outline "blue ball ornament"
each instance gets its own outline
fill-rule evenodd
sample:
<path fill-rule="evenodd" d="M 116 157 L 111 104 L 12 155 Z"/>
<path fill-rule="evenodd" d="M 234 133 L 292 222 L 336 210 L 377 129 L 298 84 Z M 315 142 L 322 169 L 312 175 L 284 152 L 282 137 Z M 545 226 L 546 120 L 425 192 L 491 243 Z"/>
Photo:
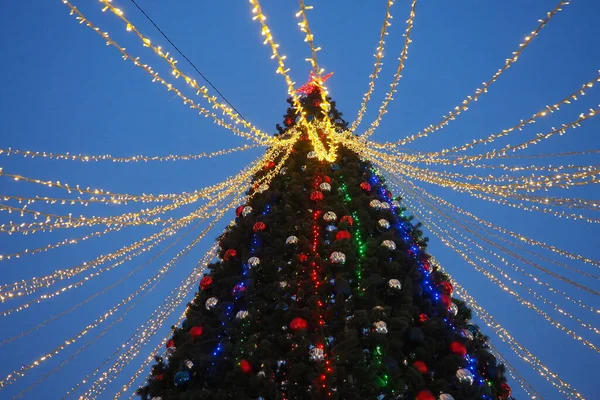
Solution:
<path fill-rule="evenodd" d="M 331 167 L 332 171 L 336 171 L 340 169 L 338 168 L 340 168 L 338 164 L 331 164 Z"/>
<path fill-rule="evenodd" d="M 186 387 L 190 383 L 191 377 L 190 373 L 187 371 L 183 370 L 179 371 L 175 374 L 173 379 L 174 385 L 178 388 L 182 389 Z"/>

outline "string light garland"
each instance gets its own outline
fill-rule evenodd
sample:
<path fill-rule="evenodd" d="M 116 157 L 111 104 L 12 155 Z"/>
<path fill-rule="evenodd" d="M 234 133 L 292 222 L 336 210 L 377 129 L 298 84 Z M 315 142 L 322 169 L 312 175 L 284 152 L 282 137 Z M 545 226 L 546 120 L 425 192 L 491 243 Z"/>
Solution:
<path fill-rule="evenodd" d="M 497 71 L 489 80 L 483 83 L 481 88 L 477 88 L 474 94 L 468 96 L 450 112 L 442 118 L 441 122 L 435 125 L 431 125 L 418 133 L 407 137 L 396 142 L 389 142 L 382 144 L 369 143 L 374 147 L 383 148 L 391 148 L 404 145 L 410 143 L 419 138 L 428 136 L 428 134 L 444 128 L 453 120 L 458 116 L 469 109 L 469 104 L 478 100 L 481 95 L 488 92 L 489 87 L 495 83 L 503 73 L 507 70 L 518 60 L 522 53 L 539 33 L 558 12 L 562 11 L 564 7 L 570 4 L 570 1 L 564 0 L 560 0 L 553 10 L 546 13 L 546 17 L 538 21 L 539 23 L 535 30 L 530 33 L 512 54 L 510 58 L 506 59 L 504 66 Z"/>
<path fill-rule="evenodd" d="M 262 144 L 250 144 L 232 148 L 224 149 L 207 153 L 206 152 L 194 154 L 183 155 L 151 156 L 139 155 L 128 157 L 118 157 L 110 154 L 94 155 L 89 155 L 65 153 L 57 153 L 41 151 L 20 150 L 11 148 L 0 149 L 0 156 L 10 156 L 17 155 L 32 159 L 37 158 L 42 158 L 60 160 L 87 162 L 109 161 L 115 163 L 129 163 L 148 162 L 187 161 L 196 160 L 204 158 L 212 158 L 220 156 L 248 150 L 260 147 Z"/>
<path fill-rule="evenodd" d="M 363 99 L 356 118 L 349 129 L 350 131 L 354 132 L 361 122 L 367 108 L 367 104 L 371 98 L 375 88 L 375 81 L 378 79 L 379 73 L 382 69 L 383 64 L 382 60 L 384 56 L 385 38 L 388 34 L 387 30 L 392 24 L 390 20 L 392 19 L 391 9 L 394 4 L 394 0 L 387 0 L 385 16 L 380 32 L 379 42 L 374 55 L 375 59 L 374 68 L 372 73 L 369 77 L 370 79 L 367 92 L 363 95 Z"/>
<path fill-rule="evenodd" d="M 201 95 L 213 108 L 217 108 L 221 110 L 222 114 L 230 118 L 234 123 L 243 125 L 247 129 L 259 138 L 266 143 L 273 142 L 273 137 L 259 130 L 246 120 L 240 117 L 238 113 L 231 107 L 217 101 L 217 97 L 209 95 L 208 87 L 203 86 L 199 86 L 196 80 L 190 77 L 180 70 L 176 65 L 178 61 L 167 53 L 163 52 L 161 47 L 153 45 L 150 39 L 142 34 L 124 15 L 124 11 L 111 5 L 112 0 L 98 0 L 104 5 L 103 12 L 109 10 L 126 24 L 126 30 L 133 33 L 138 37 L 145 47 L 152 49 L 159 57 L 169 64 L 172 74 L 176 79 L 182 77 L 188 85 L 197 91 L 197 95 Z"/>
<path fill-rule="evenodd" d="M 428 227 L 433 226 L 437 229 L 431 229 L 445 245 L 449 247 L 462 257 L 466 262 L 470 264 L 479 272 L 488 278 L 502 290 L 515 298 L 522 305 L 534 311 L 553 326 L 595 352 L 600 352 L 599 348 L 591 342 L 583 338 L 578 334 L 552 318 L 544 311 L 505 285 L 496 277 L 484 269 L 477 263 L 472 260 L 466 253 L 454 245 L 452 241 L 448 240 L 447 236 L 442 234 L 437 234 L 439 227 L 430 219 L 425 217 L 425 213 L 417 213 L 414 208 L 411 211 L 416 215 L 427 225 L 424 221 L 429 221 Z M 453 239 L 462 246 L 466 247 L 463 243 Z"/>
<path fill-rule="evenodd" d="M 411 42 L 410 35 L 414 25 L 415 12 L 417 0 L 412 0 L 407 26 L 404 35 L 405 41 L 399 59 L 399 63 L 390 86 L 390 89 L 387 93 L 379 109 L 378 116 L 371 124 L 370 128 L 360 136 L 361 140 L 365 140 L 372 135 L 379 125 L 383 117 L 387 112 L 387 108 L 389 104 L 393 99 L 393 95 L 397 91 L 396 88 L 402 76 L 406 61 L 408 57 L 408 50 Z"/>
<path fill-rule="evenodd" d="M 184 104 L 198 111 L 202 116 L 212 118 L 216 124 L 230 130 L 237 135 L 255 141 L 260 144 L 267 145 L 273 141 L 273 138 L 261 132 L 264 138 L 260 139 L 256 136 L 260 131 L 253 131 L 254 135 L 244 132 L 220 118 L 214 113 L 202 107 L 186 96 L 179 90 L 170 83 L 165 80 L 147 64 L 143 64 L 139 61 L 139 57 L 134 57 L 109 36 L 108 32 L 103 32 L 82 14 L 77 7 L 76 7 L 67 0 L 61 0 L 71 11 L 70 15 L 74 15 L 79 22 L 94 31 L 105 40 L 107 45 L 115 47 L 121 54 L 123 59 L 131 61 L 135 66 L 140 68 L 146 72 L 153 78 L 152 81 L 159 83 L 182 99 Z M 187 83 L 195 82 L 191 79 Z M 228 107 L 222 106 L 226 109 Z"/>

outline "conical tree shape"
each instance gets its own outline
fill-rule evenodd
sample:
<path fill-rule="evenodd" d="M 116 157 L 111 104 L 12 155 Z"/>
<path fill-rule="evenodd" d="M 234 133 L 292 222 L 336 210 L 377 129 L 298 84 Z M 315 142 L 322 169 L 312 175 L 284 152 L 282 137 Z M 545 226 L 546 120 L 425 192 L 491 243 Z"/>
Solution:
<path fill-rule="evenodd" d="M 486 349 L 486 339 L 470 321 L 470 312 L 461 301 L 451 298 L 452 285 L 431 263 L 425 250 L 426 242 L 417 226 L 413 226 L 372 166 L 348 149 L 341 148 L 336 163 L 321 162 L 316 158 L 307 137 L 302 136 L 284 166 L 268 187 L 256 187 L 249 203 L 237 210 L 236 222 L 219 239 L 221 261 L 209 266 L 212 273 L 200 282 L 200 289 L 188 309 L 185 324 L 175 330 L 168 346 L 168 361 L 158 359 L 146 386 L 138 390 L 143 399 L 181 400 L 262 399 L 266 400 L 301 399 L 510 399 L 510 390 L 503 375 L 504 369 Z M 310 119 L 321 119 L 317 92 L 303 98 Z M 333 104 L 329 117 L 339 129 L 345 129 L 347 125 Z M 297 119 L 291 107 L 283 120 L 288 129 Z M 255 180 L 266 174 L 273 165 L 269 162 Z M 287 135 L 286 128 L 278 127 L 281 135 Z"/>

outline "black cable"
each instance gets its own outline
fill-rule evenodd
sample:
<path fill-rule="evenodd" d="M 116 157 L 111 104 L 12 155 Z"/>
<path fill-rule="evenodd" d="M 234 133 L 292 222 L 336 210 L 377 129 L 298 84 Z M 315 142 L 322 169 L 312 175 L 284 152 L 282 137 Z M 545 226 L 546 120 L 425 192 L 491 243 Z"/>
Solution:
<path fill-rule="evenodd" d="M 144 10 L 139 6 L 135 0 L 130 0 L 136 7 L 160 33 L 173 47 L 195 70 L 220 96 L 239 116 L 242 120 L 247 121 L 242 115 L 226 98 L 208 79 L 205 75 L 201 73 L 197 67 L 194 64 L 171 40 L 160 28 Z"/>

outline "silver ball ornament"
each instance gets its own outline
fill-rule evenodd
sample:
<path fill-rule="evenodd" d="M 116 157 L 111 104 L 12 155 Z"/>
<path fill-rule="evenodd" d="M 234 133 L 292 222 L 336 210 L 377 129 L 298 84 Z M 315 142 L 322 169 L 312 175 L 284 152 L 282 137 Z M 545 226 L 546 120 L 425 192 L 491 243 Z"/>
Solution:
<path fill-rule="evenodd" d="M 345 263 L 346 259 L 345 253 L 337 251 L 335 252 L 333 252 L 330 257 L 331 262 L 338 264 L 342 264 Z"/>
<path fill-rule="evenodd" d="M 400 281 L 397 279 L 390 279 L 388 282 L 388 287 L 395 290 L 401 290 L 402 286 Z"/>
<path fill-rule="evenodd" d="M 453 302 L 452 302 L 448 309 L 449 313 L 453 316 L 456 316 L 458 312 L 458 306 Z"/>
<path fill-rule="evenodd" d="M 472 385 L 474 381 L 474 377 L 471 371 L 465 368 L 460 368 L 456 373 L 456 378 L 458 379 L 459 383 L 464 384 Z"/>
<path fill-rule="evenodd" d="M 194 364 L 193 361 L 189 360 L 185 360 L 183 364 L 185 368 L 189 369 L 190 370 L 194 368 Z"/>
<path fill-rule="evenodd" d="M 453 396 L 449 394 L 443 393 L 439 395 L 438 400 L 454 400 Z"/>
<path fill-rule="evenodd" d="M 473 334 L 470 330 L 466 329 L 462 329 L 459 333 L 461 334 L 459 335 L 469 340 L 473 340 L 474 339 L 474 335 Z"/>
<path fill-rule="evenodd" d="M 381 209 L 381 204 L 382 204 L 379 200 L 375 199 L 369 203 L 369 205 L 372 209 L 379 210 Z"/>
<path fill-rule="evenodd" d="M 311 152 L 307 153 L 307 158 L 312 159 L 312 158 L 316 158 L 317 157 L 317 153 L 314 151 L 309 151 Z"/>
<path fill-rule="evenodd" d="M 400 208 L 401 206 L 399 202 L 395 200 L 391 202 L 391 206 L 396 209 Z"/>
<path fill-rule="evenodd" d="M 245 206 L 242 211 L 242 216 L 245 217 L 251 214 L 253 210 L 254 209 L 250 206 Z"/>
<path fill-rule="evenodd" d="M 257 188 L 256 192 L 261 193 L 269 189 L 269 185 L 265 183 L 263 183 Z"/>
<path fill-rule="evenodd" d="M 384 240 L 381 245 L 383 247 L 387 248 L 388 250 L 392 250 L 392 251 L 396 249 L 396 244 L 394 241 L 390 240 Z"/>
<path fill-rule="evenodd" d="M 381 209 L 384 210 L 390 210 L 391 208 L 390 204 L 388 202 L 384 201 L 382 201 L 381 204 Z"/>
<path fill-rule="evenodd" d="M 260 260 L 258 257 L 252 256 L 254 257 L 250 257 L 247 262 L 250 267 L 255 267 L 259 265 L 260 264 Z"/>
<path fill-rule="evenodd" d="M 328 225 L 326 228 L 327 231 L 329 232 L 333 232 L 337 230 L 338 228 L 334 225 Z"/>
<path fill-rule="evenodd" d="M 382 334 L 387 334 L 388 332 L 387 326 L 386 322 L 382 321 L 378 321 L 373 324 L 375 332 Z"/>
<path fill-rule="evenodd" d="M 215 308 L 217 305 L 219 301 L 216 297 L 211 297 L 206 301 L 205 306 L 205 308 L 209 311 Z"/>
<path fill-rule="evenodd" d="M 281 289 L 282 288 L 285 288 L 289 286 L 289 283 L 286 281 L 280 281 L 279 285 Z"/>
<path fill-rule="evenodd" d="M 331 191 L 331 186 L 328 182 L 324 182 L 319 185 L 319 189 L 322 191 L 327 192 Z"/>
<path fill-rule="evenodd" d="M 323 219 L 328 222 L 332 222 L 336 220 L 337 219 L 337 215 L 333 212 L 332 211 L 328 211 L 323 215 Z"/>
<path fill-rule="evenodd" d="M 236 317 L 238 319 L 244 319 L 248 317 L 249 316 L 249 312 L 245 310 L 241 310 L 237 312 Z"/>
<path fill-rule="evenodd" d="M 309 357 L 311 361 L 318 362 L 322 361 L 326 358 L 325 357 L 324 349 L 317 347 L 313 347 L 309 352 Z"/>
<path fill-rule="evenodd" d="M 390 227 L 390 223 L 388 220 L 384 219 L 380 219 L 377 224 L 378 230 L 382 231 L 387 231 Z"/>
<path fill-rule="evenodd" d="M 292 244 L 297 244 L 299 240 L 297 236 L 292 235 L 287 238 L 285 243 L 289 245 Z"/>
<path fill-rule="evenodd" d="M 279 174 L 284 175 L 287 173 L 287 167 L 282 167 L 279 172 Z"/>

